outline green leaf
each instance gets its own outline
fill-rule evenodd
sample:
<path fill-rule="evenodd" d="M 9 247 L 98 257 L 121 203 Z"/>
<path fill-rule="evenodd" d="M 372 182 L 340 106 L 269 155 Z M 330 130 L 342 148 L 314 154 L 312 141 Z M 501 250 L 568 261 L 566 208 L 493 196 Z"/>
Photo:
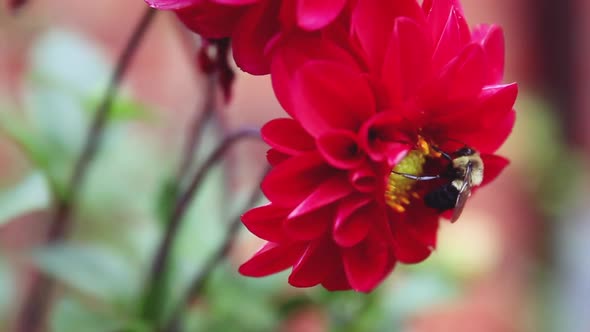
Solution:
<path fill-rule="evenodd" d="M 381 287 L 371 293 L 365 294 L 353 292 L 331 292 L 324 289 L 315 289 L 315 292 L 310 294 L 315 295 L 316 300 L 321 306 L 325 308 L 330 318 L 331 326 L 333 327 L 332 331 L 352 332 L 363 331 L 380 331 L 374 327 L 382 321 L 389 320 L 389 318 L 383 317 L 384 312 L 380 304 L 382 291 L 383 287 Z"/>
<path fill-rule="evenodd" d="M 62 98 L 62 101 L 54 100 L 54 104 L 61 103 L 65 106 L 77 108 L 80 114 L 85 117 L 94 112 L 103 99 L 113 69 L 100 50 L 94 44 L 71 32 L 59 30 L 52 30 L 42 37 L 35 46 L 32 53 L 32 69 L 29 74 L 31 87 L 34 93 L 32 99 L 36 94 L 48 92 L 52 93 L 54 98 Z M 111 120 L 127 120 L 144 118 L 150 113 L 145 105 L 126 96 L 118 90 L 117 96 L 113 102 L 109 114 Z M 54 115 L 58 112 L 63 112 L 63 110 L 56 108 L 47 113 Z M 51 103 L 42 108 L 47 112 Z M 59 121 L 71 120 L 57 117 Z"/>
<path fill-rule="evenodd" d="M 54 332 L 113 332 L 117 331 L 132 332 L 152 332 L 154 329 L 144 325 L 136 320 L 132 317 L 127 317 L 112 308 L 100 308 L 90 303 L 85 303 L 69 295 L 66 295 L 59 298 L 53 308 L 50 319 L 50 330 Z"/>
<path fill-rule="evenodd" d="M 112 121 L 125 121 L 145 119 L 150 118 L 153 114 L 148 107 L 144 104 L 119 93 L 112 103 L 109 112 L 109 119 Z M 92 113 L 102 101 L 104 97 L 102 90 L 101 93 L 92 95 L 87 97 L 83 100 L 85 110 Z"/>
<path fill-rule="evenodd" d="M 41 134 L 43 138 L 51 144 L 52 154 L 62 157 L 76 155 L 86 135 L 88 124 L 88 118 L 84 110 L 84 99 L 106 86 L 110 66 L 98 48 L 88 41 L 74 33 L 61 30 L 52 30 L 42 36 L 34 46 L 31 52 L 31 68 L 29 72 L 25 99 L 30 121 L 34 124 L 34 129 Z"/>
<path fill-rule="evenodd" d="M 40 138 L 38 134 L 26 123 L 25 119 L 22 118 L 4 108 L 0 109 L 0 132 L 5 135 L 17 145 L 31 162 L 39 168 L 43 170 L 47 169 L 48 161 L 50 158 L 46 142 Z"/>
<path fill-rule="evenodd" d="M 29 76 L 40 85 L 50 86 L 79 95 L 90 95 L 99 88 L 104 87 L 108 81 L 111 67 L 103 53 L 97 46 L 80 35 L 68 30 L 53 29 L 41 36 L 33 47 L 30 60 L 32 69 Z"/>
<path fill-rule="evenodd" d="M 4 224 L 12 220 L 13 218 L 32 211 L 45 208 L 50 204 L 51 199 L 48 185 L 44 176 L 38 172 L 36 172 L 27 177 L 21 182 L 14 187 L 0 192 L 0 225 Z"/>
<path fill-rule="evenodd" d="M 112 68 L 100 50 L 93 43 L 74 33 L 61 30 L 51 30 L 40 37 L 31 52 L 30 66 L 25 87 L 24 121 L 10 121 L 16 116 L 0 118 L 6 124 L 2 126 L 19 144 L 40 169 L 46 172 L 56 194 L 62 196 L 72 173 L 74 165 L 85 142 L 93 114 L 104 95 Z M 113 102 L 110 114 L 112 120 L 128 120 L 140 118 L 150 114 L 146 107 L 119 92 Z M 105 132 L 103 142 L 113 138 L 113 127 L 109 126 Z"/>
<path fill-rule="evenodd" d="M 100 300 L 111 303 L 130 304 L 139 292 L 139 287 L 141 283 L 141 279 L 136 270 L 122 257 L 112 250 L 98 246 L 67 244 L 62 244 L 40 249 L 35 254 L 36 261 L 42 271 L 52 276 L 67 286 Z"/>
<path fill-rule="evenodd" d="M 214 332 L 235 331 L 253 332 L 258 331 L 276 331 L 280 318 L 279 314 L 280 306 L 276 302 L 276 295 L 281 287 L 275 287 L 271 290 L 264 291 L 252 284 L 250 280 L 238 275 L 229 264 L 224 264 L 212 274 L 211 281 L 203 295 L 202 299 L 207 302 L 207 306 L 199 307 L 195 306 L 194 310 L 189 311 L 185 321 L 185 331 L 210 331 Z M 277 285 L 277 283 L 270 280 L 271 284 Z M 276 280 L 277 275 L 270 278 Z M 284 287 L 284 279 L 280 285 Z M 282 274 L 283 279 L 287 276 Z"/>
<path fill-rule="evenodd" d="M 98 332 L 117 331 L 123 328 L 124 324 L 111 315 L 105 313 L 92 310 L 74 299 L 69 297 L 62 297 L 56 303 L 51 316 L 50 324 L 52 332 Z"/>
<path fill-rule="evenodd" d="M 159 238 L 159 230 L 154 210 L 154 205 L 164 169 L 170 168 L 170 157 L 153 148 L 158 142 L 159 138 L 144 132 L 140 133 L 123 126 L 111 131 L 111 135 L 103 142 L 101 152 L 93 162 L 92 170 L 88 175 L 78 201 L 77 210 L 77 217 L 85 222 L 78 223 L 74 235 L 77 239 L 94 243 L 98 242 L 115 248 L 132 262 L 134 269 L 143 269 L 150 264 L 151 256 Z"/>

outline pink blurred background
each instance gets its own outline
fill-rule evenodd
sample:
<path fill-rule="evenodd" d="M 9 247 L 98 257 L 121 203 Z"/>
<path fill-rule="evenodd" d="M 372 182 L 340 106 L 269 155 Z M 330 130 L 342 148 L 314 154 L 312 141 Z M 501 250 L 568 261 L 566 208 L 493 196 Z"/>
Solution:
<path fill-rule="evenodd" d="M 543 312 L 555 310 L 562 311 L 563 331 L 590 331 L 590 305 L 584 300 L 590 296 L 588 268 L 590 264 L 587 251 L 573 252 L 560 243 L 581 242 L 576 248 L 590 250 L 590 244 L 584 244 L 584 237 L 589 238 L 590 221 L 586 195 L 590 190 L 588 159 L 590 148 L 590 40 L 590 2 L 585 0 L 554 1 L 512 0 L 463 0 L 463 4 L 469 23 L 496 23 L 504 27 L 506 39 L 506 82 L 518 81 L 521 93 L 517 107 L 518 123 L 513 136 L 501 152 L 512 160 L 512 166 L 494 183 L 474 197 L 461 221 L 451 226 L 445 224 L 440 233 L 439 260 L 465 282 L 467 291 L 457 301 L 432 306 L 416 315 L 403 330 L 412 332 L 465 331 L 500 332 L 507 331 L 552 331 L 551 327 L 544 326 Z M 133 26 L 146 6 L 141 0 L 127 1 L 33 0 L 14 17 L 4 9 L 0 10 L 0 94 L 18 104 L 23 70 L 27 67 L 27 51 L 32 42 L 47 29 L 58 27 L 73 30 L 98 44 L 114 60 L 124 45 Z M 160 13 L 138 55 L 124 84 L 138 99 L 158 109 L 162 117 L 157 133 L 161 138 L 157 148 L 169 146 L 180 150 L 180 136 L 173 133 L 183 132 L 199 101 L 203 82 L 193 68 L 191 56 L 182 42 L 182 28 L 170 13 Z M 543 147 L 533 142 L 526 121 L 537 111 L 530 99 L 538 100 L 547 105 L 555 118 L 559 134 L 557 138 L 576 155 L 582 170 L 576 194 L 569 200 L 570 207 L 558 218 L 548 220 L 533 202 L 536 193 L 528 183 L 533 161 L 531 154 L 543 154 Z M 223 113 L 225 125 L 232 128 L 245 124 L 259 126 L 271 118 L 284 115 L 274 98 L 268 77 L 254 77 L 239 73 L 234 90 L 235 96 Z M 0 229 L 0 249 L 10 253 L 39 243 L 43 229 L 38 223 L 25 221 Z M 26 163 L 12 144 L 0 136 L 0 185 L 9 183 L 26 172 Z M 239 151 L 236 160 L 240 163 L 238 185 L 252 185 L 253 177 L 247 175 L 260 171 L 265 161 L 248 158 L 251 153 L 263 154 L 265 149 L 257 145 Z M 307 311 L 286 321 L 285 331 L 323 331 L 325 322 L 317 312 Z M 546 307 L 538 286 L 542 281 L 540 268 L 555 278 L 559 308 Z M 555 163 L 555 176 L 569 176 L 560 172 L 560 163 Z M 28 273 L 22 271 L 24 281 Z"/>

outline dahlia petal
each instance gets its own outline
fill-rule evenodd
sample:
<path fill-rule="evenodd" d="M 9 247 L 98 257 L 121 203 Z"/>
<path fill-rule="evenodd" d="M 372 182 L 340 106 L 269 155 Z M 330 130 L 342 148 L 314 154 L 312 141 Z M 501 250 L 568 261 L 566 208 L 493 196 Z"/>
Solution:
<path fill-rule="evenodd" d="M 309 61 L 296 73 L 293 85 L 293 96 L 294 116 L 312 136 L 317 137 L 329 130 L 336 129 L 345 129 L 356 132 L 364 121 L 375 113 L 375 100 L 367 80 L 362 74 L 345 65 L 333 62 L 323 61 Z"/>
<path fill-rule="evenodd" d="M 467 47 L 456 59 L 456 71 L 452 70 L 448 72 L 455 74 L 449 77 L 451 80 L 448 92 L 448 100 L 455 100 L 468 99 L 478 94 L 481 90 L 484 84 L 485 78 L 483 68 L 485 68 L 485 60 L 483 51 L 479 45 L 475 45 L 472 47 Z"/>
<path fill-rule="evenodd" d="M 330 291 L 350 290 L 351 286 L 347 278 L 346 273 L 343 266 L 340 258 L 339 257 L 338 265 L 331 274 L 324 279 L 321 284 L 325 288 Z"/>
<path fill-rule="evenodd" d="M 307 197 L 289 214 L 289 218 L 299 216 L 328 205 L 340 199 L 349 195 L 353 190 L 353 189 L 348 181 L 345 173 L 341 173 L 327 179 L 317 186 L 315 190 Z"/>
<path fill-rule="evenodd" d="M 175 10 L 184 8 L 200 4 L 206 1 L 203 0 L 145 0 L 146 3 L 151 7 L 162 10 Z"/>
<path fill-rule="evenodd" d="M 459 53 L 470 40 L 471 37 L 467 23 L 463 17 L 462 13 L 458 12 L 456 8 L 452 7 L 449 12 L 447 20 L 439 39 L 435 39 L 436 45 L 432 58 L 432 63 L 434 70 L 440 69 Z"/>
<path fill-rule="evenodd" d="M 194 6 L 179 8 L 176 12 L 179 19 L 190 29 L 206 38 L 218 39 L 228 37 L 232 35 L 240 19 L 245 13 L 245 8 L 226 6 L 212 3 L 207 1 L 203 1 Z"/>
<path fill-rule="evenodd" d="M 290 216 L 284 221 L 283 226 L 286 233 L 292 238 L 301 241 L 307 241 L 316 239 L 320 237 L 329 229 L 329 225 L 332 221 L 334 217 L 334 208 L 329 206 L 302 215 Z"/>
<path fill-rule="evenodd" d="M 272 57 L 271 70 L 271 78 L 274 92 L 281 106 L 293 117 L 292 93 L 293 79 L 296 71 L 305 63 L 312 59 L 319 60 L 328 60 L 342 63 L 352 68 L 357 68 L 356 60 L 346 51 L 332 41 L 332 39 L 325 39 L 315 35 L 290 33 L 288 38 L 284 39 L 276 46 Z"/>
<path fill-rule="evenodd" d="M 512 109 L 492 127 L 488 127 L 478 132 L 477 135 L 473 135 L 474 147 L 479 151 L 485 153 L 489 153 L 494 152 L 502 146 L 512 131 L 516 118 L 516 112 Z"/>
<path fill-rule="evenodd" d="M 463 11 L 458 0 L 426 0 L 423 4 L 423 8 L 427 15 L 427 20 L 428 24 L 431 28 L 433 39 L 437 44 L 442 35 L 453 12 L 456 12 L 458 16 L 463 16 Z"/>
<path fill-rule="evenodd" d="M 505 45 L 503 31 L 501 27 L 494 25 L 480 25 L 474 29 L 472 36 L 472 40 L 482 45 L 487 57 L 487 61 L 488 75 L 486 80 L 486 84 L 496 84 L 502 81 L 504 69 L 505 49 Z"/>
<path fill-rule="evenodd" d="M 370 237 L 364 241 L 353 247 L 341 249 L 344 268 L 349 282 L 352 288 L 357 291 L 364 292 L 369 292 L 375 288 L 388 274 L 394 268 L 395 261 L 390 254 L 388 246 L 386 244 L 372 240 Z"/>
<path fill-rule="evenodd" d="M 415 239 L 428 248 L 432 250 L 436 247 L 439 222 L 439 217 L 436 211 L 426 206 L 422 198 L 410 203 L 417 208 L 414 208 L 409 210 L 405 217 L 407 229 L 412 234 Z"/>
<path fill-rule="evenodd" d="M 291 156 L 287 154 L 280 152 L 275 149 L 269 149 L 266 154 L 266 158 L 270 165 L 274 167 L 278 165 L 284 161 L 289 160 Z"/>
<path fill-rule="evenodd" d="M 395 18 L 400 17 L 408 17 L 420 23 L 424 22 L 424 16 L 416 0 L 385 1 L 377 0 L 365 0 L 359 1 L 353 11 L 351 22 L 352 30 L 358 39 L 368 61 L 369 68 L 376 73 L 380 72 L 386 50 L 383 46 L 383 42 L 389 40 L 391 35 Z"/>
<path fill-rule="evenodd" d="M 518 91 L 518 87 L 514 82 L 513 84 L 490 86 L 483 89 L 480 94 L 479 101 L 479 105 L 475 107 L 468 113 L 459 112 L 443 120 L 450 127 L 458 121 L 464 125 L 460 126 L 453 126 L 453 129 L 447 134 L 456 140 L 461 141 L 483 153 L 490 153 L 496 151 L 504 142 L 511 132 L 515 122 L 515 113 L 512 107 L 514 105 Z"/>
<path fill-rule="evenodd" d="M 435 249 L 437 244 L 437 233 L 439 225 L 439 216 L 429 212 L 426 216 L 424 216 L 419 219 L 421 222 L 416 223 L 414 226 L 414 233 L 419 241 L 424 244 L 427 248 L 431 249 L 431 251 Z"/>
<path fill-rule="evenodd" d="M 277 47 L 282 43 L 284 39 L 287 34 L 283 31 L 279 30 L 280 31 L 276 31 L 272 38 L 268 41 L 263 52 L 267 57 L 272 57 Z"/>
<path fill-rule="evenodd" d="M 298 63 L 299 55 L 296 51 L 286 47 L 277 47 L 271 62 L 271 81 L 274 93 L 279 103 L 286 112 L 291 116 L 293 116 L 292 95 L 291 87 L 294 74 L 294 68 L 293 63 Z"/>
<path fill-rule="evenodd" d="M 336 247 L 333 243 L 324 239 L 311 242 L 308 246 L 298 262 L 294 266 L 288 280 L 291 285 L 297 287 L 312 287 L 320 283 L 338 268 L 338 260 L 340 260 L 340 255 Z"/>
<path fill-rule="evenodd" d="M 489 183 L 495 179 L 509 164 L 509 160 L 503 157 L 496 155 L 486 154 L 482 154 L 481 157 L 484 163 L 484 178 L 481 187 Z"/>
<path fill-rule="evenodd" d="M 449 220 L 454 217 L 453 216 L 455 212 L 454 213 L 454 209 L 444 210 L 440 215 L 441 217 L 447 220 Z M 473 195 L 474 191 L 478 188 L 475 188 L 471 190 Z"/>
<path fill-rule="evenodd" d="M 241 219 L 246 228 L 255 235 L 267 241 L 279 243 L 284 241 L 288 238 L 283 230 L 283 223 L 290 210 L 283 208 L 277 207 L 271 204 L 255 208 L 248 211 L 243 215 Z"/>
<path fill-rule="evenodd" d="M 305 249 L 304 244 L 280 244 L 269 242 L 262 247 L 254 256 L 239 267 L 239 273 L 246 276 L 255 277 L 261 277 L 277 273 L 286 269 L 296 263 Z"/>
<path fill-rule="evenodd" d="M 410 224 L 414 222 L 414 220 L 406 220 L 406 218 L 400 216 L 397 218 L 392 218 L 393 224 L 391 228 L 393 239 L 392 244 L 395 257 L 398 261 L 409 264 L 421 262 L 429 256 L 433 248 L 427 245 L 420 240 L 412 229 Z"/>
<path fill-rule="evenodd" d="M 348 0 L 297 0 L 297 21 L 300 28 L 311 31 L 323 28 L 334 20 L 341 12 Z"/>
<path fill-rule="evenodd" d="M 432 8 L 433 0 L 423 0 L 422 5 L 422 9 L 427 16 L 428 16 Z"/>
<path fill-rule="evenodd" d="M 248 9 L 238 23 L 232 36 L 232 45 L 233 55 L 237 65 L 243 70 L 254 75 L 263 75 L 269 73 L 270 69 L 270 61 L 265 53 L 266 46 L 272 39 L 274 35 L 279 29 L 279 23 L 276 17 L 280 3 L 276 1 L 264 1 L 253 7 Z M 264 21 L 264 25 L 259 23 Z"/>
<path fill-rule="evenodd" d="M 298 205 L 312 193 L 315 191 L 318 185 L 325 181 L 325 178 L 333 175 L 333 169 L 324 162 L 322 157 L 316 152 L 307 152 L 301 155 L 293 157 L 279 164 L 270 171 L 262 182 L 261 187 L 263 192 L 269 200 L 279 206 L 292 207 Z"/>
<path fill-rule="evenodd" d="M 389 42 L 381 73 L 381 78 L 383 82 L 392 106 L 399 105 L 403 101 L 407 100 L 411 96 L 415 96 L 418 89 L 428 76 L 430 72 L 430 59 L 432 55 L 431 42 L 423 29 L 414 21 L 405 17 L 400 17 L 395 20 L 393 33 Z"/>
<path fill-rule="evenodd" d="M 297 4 L 297 0 L 289 0 L 285 1 L 276 1 L 281 3 L 281 8 L 278 16 L 281 23 L 281 27 L 287 30 L 293 30 L 293 28 L 297 26 L 296 10 Z"/>
<path fill-rule="evenodd" d="M 447 112 L 449 108 L 453 109 L 465 107 L 465 103 L 470 103 L 474 101 L 479 94 L 484 85 L 486 74 L 484 69 L 486 65 L 484 52 L 480 45 L 476 44 L 469 44 L 462 52 L 443 68 L 441 74 L 434 84 L 434 86 L 430 86 L 425 90 L 428 97 L 425 98 L 425 106 L 430 113 L 436 114 L 436 112 Z"/>
<path fill-rule="evenodd" d="M 358 191 L 364 193 L 368 193 L 372 192 L 376 189 L 379 184 L 374 170 L 366 163 L 365 164 L 349 172 L 348 177 L 349 181 L 354 188 Z"/>
<path fill-rule="evenodd" d="M 402 159 L 411 147 L 408 143 L 411 139 L 404 133 L 405 119 L 400 113 L 389 111 L 384 111 L 376 114 L 364 123 L 360 131 L 360 142 L 363 147 L 370 158 L 375 161 L 382 161 L 387 159 L 389 165 L 394 165 Z"/>
<path fill-rule="evenodd" d="M 482 91 L 479 98 L 482 102 L 478 110 L 483 118 L 483 125 L 486 127 L 492 127 L 499 121 L 506 116 L 509 111 L 512 110 L 515 103 L 518 92 L 518 86 L 515 82 L 510 84 L 498 85 L 485 87 Z"/>
<path fill-rule="evenodd" d="M 296 155 L 308 150 L 312 150 L 315 145 L 313 140 L 295 120 L 286 118 L 282 118 L 272 120 L 264 125 L 261 130 L 261 135 L 265 142 L 278 151 L 290 155 Z"/>
<path fill-rule="evenodd" d="M 381 72 L 381 80 L 386 98 L 387 104 L 390 108 L 397 108 L 404 100 L 404 84 L 401 61 L 402 51 L 401 42 L 397 26 L 404 23 L 397 23 L 401 20 L 405 21 L 408 19 L 402 18 L 398 18 L 395 23 L 394 32 L 388 44 L 386 54 L 383 62 L 383 66 Z"/>
<path fill-rule="evenodd" d="M 330 131 L 318 137 L 317 142 L 317 146 L 318 150 L 329 164 L 337 168 L 344 169 L 351 169 L 356 167 L 364 161 L 364 155 L 358 141 L 357 135 L 349 131 L 343 130 L 333 130 L 335 131 Z"/>
<path fill-rule="evenodd" d="M 340 247 L 350 247 L 355 245 L 362 241 L 367 235 L 369 231 L 369 224 L 373 219 L 370 214 L 371 210 L 365 206 L 370 202 L 370 198 L 365 196 L 359 196 L 343 200 L 339 205 L 335 220 L 333 234 L 334 240 Z"/>
<path fill-rule="evenodd" d="M 211 0 L 214 2 L 222 4 L 233 5 L 246 5 L 256 3 L 262 1 L 260 0 Z"/>
<path fill-rule="evenodd" d="M 388 208 L 384 208 L 384 206 L 378 205 L 375 201 L 366 207 L 371 210 L 367 213 L 371 216 L 371 220 L 369 234 L 372 238 L 372 241 L 378 241 L 389 244 L 393 241 L 390 218 L 388 218 L 387 211 Z"/>

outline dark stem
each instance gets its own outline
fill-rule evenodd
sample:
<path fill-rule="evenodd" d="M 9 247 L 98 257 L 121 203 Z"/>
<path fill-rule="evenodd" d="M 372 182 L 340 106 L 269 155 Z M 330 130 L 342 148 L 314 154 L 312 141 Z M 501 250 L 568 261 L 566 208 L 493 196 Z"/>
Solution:
<path fill-rule="evenodd" d="M 109 116 L 112 103 L 116 95 L 117 90 L 123 77 L 129 68 L 131 61 L 155 15 L 156 11 L 148 7 L 139 21 L 119 58 L 103 99 L 96 109 L 94 117 L 82 151 L 74 167 L 72 175 L 64 196 L 59 199 L 57 205 L 49 223 L 49 228 L 46 236 L 45 243 L 50 244 L 60 240 L 66 236 L 71 225 L 70 217 L 73 211 L 76 199 L 87 173 L 90 164 L 93 159 L 100 144 L 105 125 Z M 36 273 L 33 277 L 31 288 L 24 301 L 17 323 L 16 332 L 34 332 L 39 330 L 44 323 L 48 309 L 53 282 L 48 276 Z"/>
<path fill-rule="evenodd" d="M 180 327 L 180 320 L 184 310 L 188 306 L 197 299 L 200 295 L 213 270 L 221 263 L 230 250 L 239 229 L 241 222 L 241 215 L 234 217 L 229 225 L 221 245 L 210 257 L 198 274 L 193 279 L 185 295 L 179 303 L 173 310 L 166 323 L 160 331 L 163 332 L 178 332 Z M 260 188 L 256 185 L 250 196 L 243 211 L 254 205 L 262 196 Z M 263 174 L 263 178 L 267 174 L 270 168 L 267 168 Z"/>
<path fill-rule="evenodd" d="M 182 182 L 182 181 L 190 170 L 195 158 L 194 157 L 200 143 L 200 139 L 204 126 L 215 111 L 215 106 L 217 79 L 216 73 L 209 73 L 206 77 L 205 98 L 206 98 L 203 104 L 199 106 L 199 110 L 190 127 L 184 147 L 183 157 L 176 177 L 179 188 Z"/>
<path fill-rule="evenodd" d="M 88 166 L 93 159 L 100 144 L 105 125 L 110 114 L 111 107 L 122 79 L 126 73 L 135 54 L 142 40 L 156 13 L 153 8 L 147 8 L 139 21 L 118 61 L 104 98 L 102 102 L 98 107 L 96 111 L 94 120 L 86 141 L 82 154 L 75 168 L 71 183 L 70 196 L 75 196 L 79 190 L 87 172 Z M 67 195 L 67 199 L 73 199 Z"/>
<path fill-rule="evenodd" d="M 190 183 L 187 188 L 178 198 L 172 213 L 168 221 L 164 236 L 157 250 L 153 260 L 144 292 L 143 304 L 141 316 L 145 321 L 153 321 L 156 316 L 160 313 L 160 307 L 164 300 L 161 296 L 165 281 L 165 275 L 170 257 L 170 252 L 183 218 L 195 194 L 203 180 L 210 170 L 225 154 L 230 147 L 236 142 L 243 138 L 252 137 L 260 138 L 259 130 L 251 129 L 242 129 L 228 135 L 201 166 Z"/>

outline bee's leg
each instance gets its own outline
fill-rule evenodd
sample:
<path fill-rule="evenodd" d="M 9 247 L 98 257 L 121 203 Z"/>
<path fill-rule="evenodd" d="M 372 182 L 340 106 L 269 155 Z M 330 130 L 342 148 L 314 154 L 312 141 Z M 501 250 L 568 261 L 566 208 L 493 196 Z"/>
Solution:
<path fill-rule="evenodd" d="M 439 175 L 423 176 L 419 176 L 410 174 L 395 172 L 397 171 L 393 171 L 391 172 L 409 179 L 420 181 L 424 181 L 438 179 L 442 177 Z"/>
<path fill-rule="evenodd" d="M 449 154 L 443 151 L 437 147 L 433 145 L 431 147 L 437 152 L 441 154 L 443 157 L 449 161 L 452 161 L 453 159 Z"/>

